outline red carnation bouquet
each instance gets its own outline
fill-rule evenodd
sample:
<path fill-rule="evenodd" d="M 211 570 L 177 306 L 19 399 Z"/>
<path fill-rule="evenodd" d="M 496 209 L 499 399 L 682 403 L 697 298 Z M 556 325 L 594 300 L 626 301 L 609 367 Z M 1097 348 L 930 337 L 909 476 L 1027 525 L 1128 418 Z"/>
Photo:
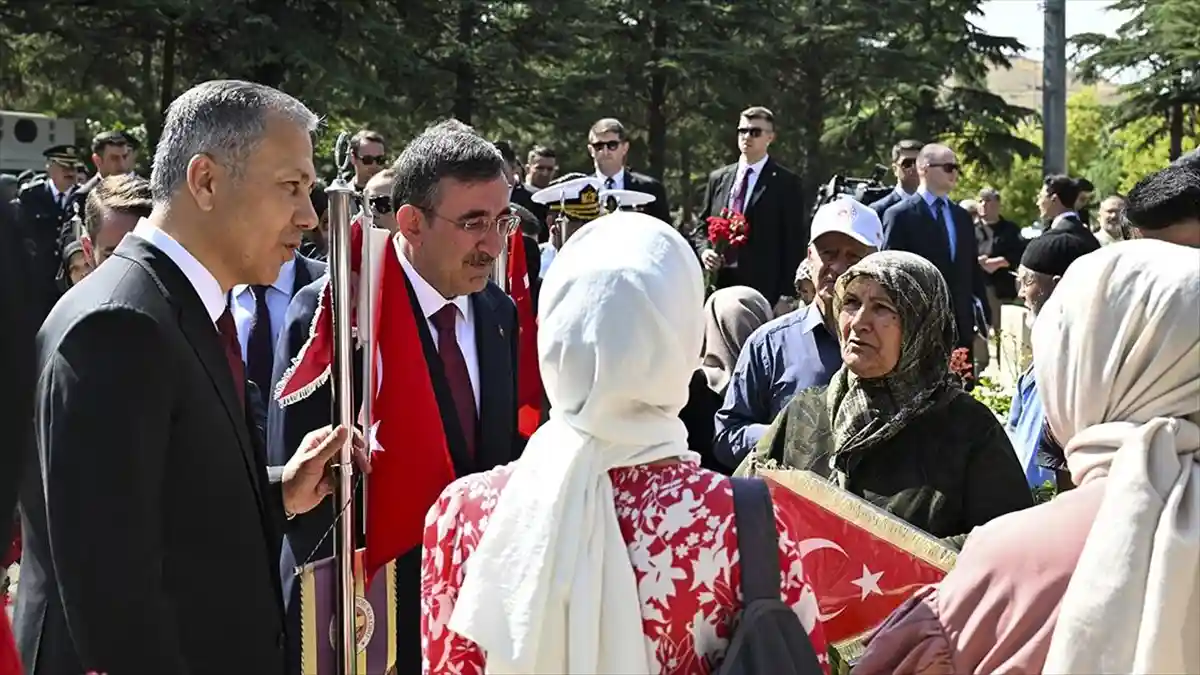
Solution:
<path fill-rule="evenodd" d="M 953 349 L 951 356 L 949 367 L 950 371 L 957 376 L 963 381 L 964 386 L 969 386 L 973 383 L 974 377 L 973 366 L 968 349 L 963 347 Z"/>
<path fill-rule="evenodd" d="M 747 241 L 749 226 L 743 214 L 724 207 L 719 215 L 707 217 L 708 239 L 716 253 L 723 257 L 728 249 L 742 247 Z M 711 291 L 715 281 L 712 277 L 712 273 L 706 271 L 706 285 Z"/>

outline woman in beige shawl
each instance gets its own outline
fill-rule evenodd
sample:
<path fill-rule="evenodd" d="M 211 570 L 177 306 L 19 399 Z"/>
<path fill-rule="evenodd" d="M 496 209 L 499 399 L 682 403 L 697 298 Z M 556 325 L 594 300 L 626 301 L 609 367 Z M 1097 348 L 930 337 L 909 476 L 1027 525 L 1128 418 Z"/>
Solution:
<path fill-rule="evenodd" d="M 997 519 L 973 533 L 954 570 L 940 585 L 921 591 L 893 614 L 871 641 L 855 673 L 1200 673 L 1200 394 L 1200 251 L 1155 240 L 1118 243 L 1079 259 L 1068 270 L 1033 328 L 1034 365 L 1050 430 L 1064 445 L 1068 466 L 1078 488 L 1040 506 Z"/>

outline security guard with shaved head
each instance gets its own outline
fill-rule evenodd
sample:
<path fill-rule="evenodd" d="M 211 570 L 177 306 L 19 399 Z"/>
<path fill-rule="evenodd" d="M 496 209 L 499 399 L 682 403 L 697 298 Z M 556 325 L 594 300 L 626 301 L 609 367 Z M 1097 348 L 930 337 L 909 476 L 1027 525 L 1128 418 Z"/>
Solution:
<path fill-rule="evenodd" d="M 41 322 L 60 295 L 57 279 L 62 265 L 61 234 L 70 214 L 68 194 L 77 183 L 78 172 L 83 168 L 82 154 L 74 145 L 56 145 L 44 151 L 46 159 L 46 174 L 22 187 L 15 202 L 29 259 L 28 268 L 36 321 Z"/>

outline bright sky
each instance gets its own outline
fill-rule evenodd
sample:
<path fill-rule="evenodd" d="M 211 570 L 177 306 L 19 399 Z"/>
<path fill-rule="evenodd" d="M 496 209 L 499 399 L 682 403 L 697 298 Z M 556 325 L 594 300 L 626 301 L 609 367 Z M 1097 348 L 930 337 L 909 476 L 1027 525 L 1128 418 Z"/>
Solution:
<path fill-rule="evenodd" d="M 1021 41 L 1027 49 L 1026 56 L 1040 61 L 1043 44 L 1044 22 L 1038 0 L 986 0 L 980 5 L 985 15 L 974 19 L 979 27 L 993 35 L 1014 37 Z M 1068 38 L 1080 33 L 1093 32 L 1115 34 L 1118 28 L 1131 17 L 1130 13 L 1106 9 L 1112 4 L 1111 0 L 1066 0 L 1066 31 Z M 1068 46 L 1068 59 L 1074 55 Z"/>

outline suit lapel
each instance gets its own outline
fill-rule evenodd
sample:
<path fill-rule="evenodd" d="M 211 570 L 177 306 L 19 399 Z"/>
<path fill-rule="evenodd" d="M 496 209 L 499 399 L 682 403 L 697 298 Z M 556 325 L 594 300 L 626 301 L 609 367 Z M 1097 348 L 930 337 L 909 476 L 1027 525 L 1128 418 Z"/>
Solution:
<path fill-rule="evenodd" d="M 410 304 L 413 312 L 441 419 L 456 477 L 461 477 L 472 473 L 473 466 L 462 431 L 462 427 L 458 419 L 454 401 L 441 359 L 429 329 L 427 320 L 409 279 L 407 286 Z"/>
<path fill-rule="evenodd" d="M 508 462 L 511 457 L 509 443 L 511 434 L 500 417 L 501 412 L 514 409 L 513 368 L 510 346 L 513 336 L 507 334 L 499 319 L 499 311 L 486 289 L 470 296 L 474 314 L 476 347 L 478 355 L 480 383 L 479 440 L 475 462 L 478 468 L 485 470 Z"/>
<path fill-rule="evenodd" d="M 753 208 L 761 197 L 766 188 L 769 181 L 773 179 L 777 170 L 773 160 L 769 159 L 763 167 L 762 174 L 758 178 L 746 204 L 745 211 L 748 212 Z"/>
<path fill-rule="evenodd" d="M 711 215 L 716 216 L 720 215 L 721 211 L 729 206 L 732 188 L 738 165 L 734 164 L 726 168 L 722 175 L 719 179 L 715 196 L 716 200 L 712 207 L 712 211 Z"/>
<path fill-rule="evenodd" d="M 139 237 L 126 237 L 118 248 L 117 254 L 145 267 L 176 311 L 181 330 L 208 374 L 225 408 L 238 440 L 239 448 L 245 462 L 261 515 L 267 523 L 269 514 L 264 501 L 259 469 L 262 464 L 256 455 L 250 432 L 247 410 L 240 402 L 220 338 L 201 299 L 184 274 L 166 255 Z"/>

